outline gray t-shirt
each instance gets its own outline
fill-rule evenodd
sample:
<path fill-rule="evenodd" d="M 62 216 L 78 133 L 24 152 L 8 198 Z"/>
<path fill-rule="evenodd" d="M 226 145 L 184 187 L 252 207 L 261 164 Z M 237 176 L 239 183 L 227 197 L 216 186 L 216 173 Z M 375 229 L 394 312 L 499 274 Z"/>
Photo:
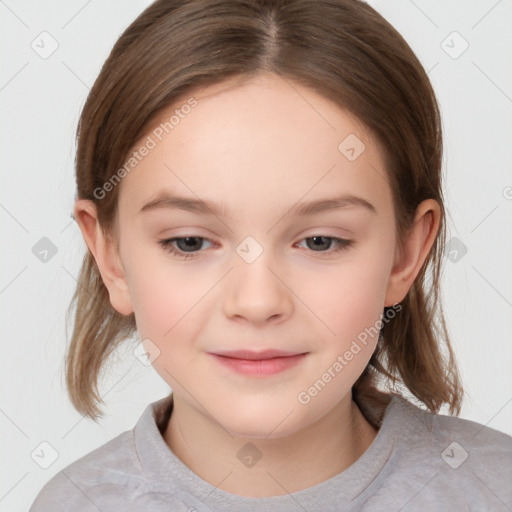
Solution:
<path fill-rule="evenodd" d="M 512 437 L 478 423 L 456 417 L 428 413 L 395 394 L 387 408 L 377 436 L 363 455 L 347 469 L 320 484 L 286 495 L 260 498 L 242 497 L 219 489 L 203 480 L 179 460 L 166 444 L 161 434 L 172 411 L 172 394 L 147 406 L 134 428 L 121 434 L 68 466 L 53 477 L 40 491 L 29 512 L 107 512 L 120 511 L 169 512 L 244 511 L 259 512 L 402 511 L 477 511 L 510 512 L 512 508 Z"/>

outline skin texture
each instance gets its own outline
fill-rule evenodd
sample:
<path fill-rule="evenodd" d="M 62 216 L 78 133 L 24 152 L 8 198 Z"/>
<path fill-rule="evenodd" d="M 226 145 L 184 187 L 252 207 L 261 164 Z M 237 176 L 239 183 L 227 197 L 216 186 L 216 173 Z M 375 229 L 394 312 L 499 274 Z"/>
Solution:
<path fill-rule="evenodd" d="M 351 387 L 365 368 L 377 343 L 377 336 L 360 345 L 361 350 L 305 405 L 297 397 L 315 383 L 360 334 L 380 319 L 384 308 L 403 301 L 431 247 L 439 226 L 439 206 L 433 199 L 421 203 L 402 251 L 397 251 L 393 202 L 378 144 L 356 119 L 314 91 L 266 73 L 242 84 L 230 82 L 200 90 L 194 96 L 198 103 L 121 182 L 117 225 L 119 249 L 100 231 L 93 202 L 78 199 L 74 214 L 108 289 L 113 307 L 122 314 L 134 312 L 140 339 L 148 339 L 161 352 L 152 365 L 173 390 L 175 406 L 163 439 L 177 456 L 200 477 L 228 493 L 254 497 L 282 495 L 310 487 L 328 479 L 350 466 L 367 450 L 377 434 L 351 399 Z M 309 353 L 298 366 L 268 377 L 241 376 L 215 362 L 208 351 L 267 348 Z M 206 215 L 162 207 L 140 213 L 140 209 L 162 191 L 222 203 L 231 209 L 233 216 Z M 375 206 L 376 214 L 354 205 L 305 217 L 283 215 L 295 203 L 333 197 L 344 194 L 360 196 Z M 195 236 L 194 259 L 177 258 L 160 246 L 159 240 Z M 365 144 L 365 150 L 352 162 L 337 147 L 351 133 Z M 263 251 L 249 264 L 236 250 L 249 235 Z M 236 454 L 251 441 L 262 457 L 250 468 Z M 338 245 L 329 238 L 314 245 L 313 236 L 352 239 L 353 245 L 334 253 Z M 154 122 L 154 127 L 172 115 L 175 105 Z M 171 245 L 185 253 L 188 245 L 176 242 Z M 134 147 L 142 145 L 150 131 Z"/>

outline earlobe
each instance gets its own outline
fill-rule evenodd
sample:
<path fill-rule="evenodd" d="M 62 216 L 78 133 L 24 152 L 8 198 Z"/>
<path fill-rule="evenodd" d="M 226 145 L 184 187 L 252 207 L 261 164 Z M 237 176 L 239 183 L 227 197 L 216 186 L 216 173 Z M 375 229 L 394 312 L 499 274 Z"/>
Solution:
<path fill-rule="evenodd" d="M 412 285 L 422 266 L 436 238 L 440 222 L 440 208 L 438 203 L 434 199 L 429 199 L 422 202 L 417 208 L 414 222 L 405 238 L 402 251 L 397 251 L 391 273 L 388 282 L 385 301 L 384 305 L 388 307 L 400 302 L 404 299 Z"/>
<path fill-rule="evenodd" d="M 98 221 L 96 205 L 90 200 L 84 199 L 78 199 L 75 203 L 73 213 L 81 231 L 85 241 L 95 260 L 101 275 L 103 282 L 108 290 L 111 304 L 120 313 L 126 315 L 130 314 L 134 311 L 130 296 L 124 269 L 117 249 L 114 240 L 104 234 Z"/>

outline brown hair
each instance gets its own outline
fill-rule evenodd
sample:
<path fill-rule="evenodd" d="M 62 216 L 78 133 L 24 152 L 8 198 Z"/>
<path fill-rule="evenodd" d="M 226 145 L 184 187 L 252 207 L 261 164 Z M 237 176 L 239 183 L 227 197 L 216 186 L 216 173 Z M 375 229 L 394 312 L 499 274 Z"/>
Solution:
<path fill-rule="evenodd" d="M 433 413 L 446 402 L 452 414 L 460 414 L 462 388 L 443 315 L 440 293 L 440 276 L 445 240 L 445 210 L 442 193 L 442 134 L 439 107 L 426 72 L 402 36 L 373 8 L 358 0 L 156 0 L 126 29 L 114 46 L 90 92 L 80 118 L 77 134 L 76 172 L 77 197 L 93 200 L 104 235 L 114 235 L 119 186 L 100 198 L 95 194 L 124 164 L 132 147 L 145 133 L 149 124 L 161 111 L 200 88 L 235 78 L 245 79 L 267 71 L 313 89 L 357 117 L 375 137 L 382 149 L 394 203 L 399 248 L 420 202 L 430 197 L 440 204 L 441 218 L 437 237 L 395 320 L 383 324 L 378 345 L 366 368 L 353 387 L 352 396 L 373 426 L 378 425 L 392 393 L 382 391 L 381 383 L 404 386 Z M 103 415 L 96 404 L 101 401 L 97 385 L 102 368 L 113 351 L 136 330 L 134 314 L 122 315 L 113 308 L 91 251 L 86 252 L 68 316 L 76 305 L 73 333 L 66 357 L 66 382 L 72 403 L 79 412 L 94 419 Z"/>

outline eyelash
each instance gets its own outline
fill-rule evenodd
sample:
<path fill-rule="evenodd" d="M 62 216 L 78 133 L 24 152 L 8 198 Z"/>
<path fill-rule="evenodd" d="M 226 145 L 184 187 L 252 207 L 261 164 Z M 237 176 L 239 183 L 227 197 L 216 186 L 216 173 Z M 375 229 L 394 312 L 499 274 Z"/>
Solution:
<path fill-rule="evenodd" d="M 181 259 L 187 260 L 188 259 L 195 259 L 200 251 L 196 251 L 195 253 L 187 253 L 175 248 L 171 245 L 173 241 L 182 240 L 189 238 L 196 238 L 202 240 L 209 240 L 205 237 L 193 236 L 187 237 L 177 237 L 169 239 L 163 239 L 158 242 L 165 251 Z M 318 237 L 333 240 L 334 242 L 339 244 L 337 249 L 324 251 L 312 251 L 321 254 L 327 254 L 329 255 L 341 252 L 349 248 L 353 245 L 354 241 L 330 236 L 318 235 L 312 235 L 314 236 L 307 237 L 301 240 L 306 240 Z"/>

